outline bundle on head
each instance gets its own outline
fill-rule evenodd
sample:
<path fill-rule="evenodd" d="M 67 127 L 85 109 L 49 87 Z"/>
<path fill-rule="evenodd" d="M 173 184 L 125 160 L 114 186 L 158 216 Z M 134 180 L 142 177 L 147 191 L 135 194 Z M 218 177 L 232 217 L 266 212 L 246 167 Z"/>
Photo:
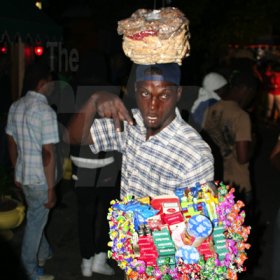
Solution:
<path fill-rule="evenodd" d="M 189 38 L 190 38 L 189 27 L 189 21 L 181 11 L 174 7 L 168 7 L 157 10 L 140 9 L 133 13 L 130 18 L 125 19 L 118 22 L 118 27 L 117 31 L 119 35 L 123 35 L 123 42 L 122 46 L 125 54 L 134 62 L 137 64 L 155 64 L 176 62 L 181 66 L 183 58 L 188 56 L 190 51 Z"/>

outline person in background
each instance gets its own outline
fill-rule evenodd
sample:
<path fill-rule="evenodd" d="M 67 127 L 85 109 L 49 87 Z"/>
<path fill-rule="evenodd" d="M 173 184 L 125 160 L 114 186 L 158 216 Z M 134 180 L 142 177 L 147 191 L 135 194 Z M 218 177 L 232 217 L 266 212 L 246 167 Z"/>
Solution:
<path fill-rule="evenodd" d="M 107 219 L 108 210 L 110 206 L 110 201 L 119 198 L 120 172 L 121 158 L 116 152 L 100 152 L 97 156 L 91 155 L 86 146 L 80 147 L 78 156 L 71 155 L 73 166 L 73 173 L 72 177 L 74 181 L 78 212 L 78 229 L 80 253 L 82 258 L 81 267 L 81 272 L 84 277 L 91 277 L 93 272 L 111 276 L 115 274 L 114 270 L 107 262 L 107 256 L 109 237 L 109 227 Z"/>
<path fill-rule="evenodd" d="M 255 77 L 249 74 L 238 72 L 234 72 L 229 82 L 229 89 L 219 96 L 222 99 L 210 107 L 205 114 L 205 123 L 203 129 L 217 146 L 220 150 L 223 160 L 223 181 L 232 185 L 239 189 L 241 196 L 244 196 L 244 200 L 249 204 L 252 199 L 252 189 L 249 168 L 249 162 L 252 155 L 253 147 L 253 140 L 250 115 L 245 110 L 251 105 L 255 95 L 257 83 Z"/>
<path fill-rule="evenodd" d="M 280 115 L 279 117 L 280 111 L 280 64 L 279 62 L 275 62 L 268 66 L 268 67 L 265 74 L 268 78 L 270 87 L 269 88 L 267 92 L 268 96 L 267 108 L 267 112 L 266 117 L 274 121 L 275 119 L 273 114 L 274 110 L 274 106 L 277 114 L 277 118 L 280 119 Z"/>
<path fill-rule="evenodd" d="M 73 171 L 72 177 L 75 190 L 77 205 L 78 231 L 80 255 L 82 259 L 81 264 L 81 274 L 85 277 L 91 277 L 93 272 L 111 276 L 115 274 L 114 270 L 107 262 L 107 256 L 109 237 L 109 225 L 107 219 L 107 215 L 111 200 L 119 198 L 121 161 L 121 154 L 116 151 L 99 152 L 97 155 L 93 154 L 89 146 L 81 145 L 70 145 L 70 156 L 72 161 Z M 87 102 L 90 97 L 92 92 L 101 87 L 108 86 L 117 93 L 120 87 L 109 85 L 108 71 L 105 57 L 100 52 L 90 51 L 81 56 L 79 68 L 76 76 L 77 82 L 75 89 L 76 96 L 75 103 L 75 111 L 78 111 Z"/>
<path fill-rule="evenodd" d="M 277 280 L 279 279 L 280 271 L 279 261 L 280 239 L 280 208 L 279 208 L 277 213 L 274 227 L 273 238 L 273 246 L 272 267 L 272 280 Z M 270 160 L 273 167 L 280 171 L 280 135 L 279 135 L 276 143 L 270 155 Z"/>
<path fill-rule="evenodd" d="M 49 67 L 42 63 L 35 63 L 28 66 L 25 73 L 24 82 L 24 87 L 28 89 L 26 95 L 13 103 L 9 109 L 8 118 L 6 129 L 10 159 L 15 169 L 15 177 L 16 185 L 22 187 L 27 205 L 26 222 L 21 250 L 21 258 L 30 280 L 51 280 L 55 278 L 51 275 L 44 274 L 42 270 L 38 270 L 38 264 L 43 265 L 47 259 L 52 256 L 52 251 L 44 232 L 45 227 L 47 223 L 50 209 L 54 207 L 56 202 L 55 183 L 56 161 L 55 148 L 55 144 L 59 142 L 58 127 L 56 115 L 52 108 L 48 105 L 47 98 L 52 92 L 52 76 Z"/>
<path fill-rule="evenodd" d="M 205 113 L 208 109 L 210 107 L 220 100 L 220 96 L 228 87 L 228 83 L 225 77 L 217 72 L 208 72 L 204 77 L 202 81 L 202 87 L 199 88 L 199 92 L 198 97 L 194 103 L 191 109 L 191 115 L 190 113 L 189 123 L 199 132 L 203 139 L 207 142 L 211 149 L 214 159 L 214 180 L 221 180 L 223 177 L 223 161 L 219 147 L 216 144 L 203 129 L 204 124 L 205 120 Z"/>
<path fill-rule="evenodd" d="M 144 65 L 136 65 L 135 95 L 138 108 L 128 111 L 119 97 L 107 91 L 98 91 L 92 94 L 88 101 L 72 119 L 68 126 L 68 130 L 64 137 L 65 141 L 72 143 L 81 143 L 85 145 L 90 145 L 92 152 L 96 154 L 102 151 L 119 150 L 122 154 L 121 199 L 130 194 L 136 198 L 145 196 L 154 197 L 165 194 L 174 194 L 176 187 L 194 187 L 196 183 L 202 183 L 213 180 L 213 158 L 210 148 L 202 139 L 198 132 L 182 119 L 177 107 L 182 91 L 180 84 L 180 67 L 175 62 L 166 64 Z M 97 114 L 102 118 L 96 118 Z"/>
<path fill-rule="evenodd" d="M 204 76 L 202 83 L 202 87 L 199 89 L 199 93 L 197 98 L 192 106 L 191 111 L 189 123 L 194 127 L 200 132 L 203 126 L 204 118 L 204 114 L 207 108 L 214 104 L 221 99 L 219 95 L 226 89 L 227 81 L 223 76 L 219 74 L 214 72 L 210 72 Z"/>

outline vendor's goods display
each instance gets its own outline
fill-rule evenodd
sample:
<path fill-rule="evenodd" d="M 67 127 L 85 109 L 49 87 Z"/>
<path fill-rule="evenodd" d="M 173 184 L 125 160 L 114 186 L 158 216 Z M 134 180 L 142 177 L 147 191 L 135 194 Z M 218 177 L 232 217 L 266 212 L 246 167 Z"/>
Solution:
<path fill-rule="evenodd" d="M 244 225 L 245 214 L 243 201 L 235 201 L 235 189 L 220 182 L 208 182 L 204 184 L 197 184 L 192 188 L 177 188 L 173 196 L 161 196 L 152 198 L 146 197 L 137 199 L 127 196 L 122 201 L 116 200 L 112 201 L 108 216 L 110 228 L 110 247 L 109 256 L 117 261 L 120 268 L 124 270 L 128 278 L 137 280 L 146 279 L 203 279 L 208 280 L 237 279 L 238 274 L 245 270 L 244 262 L 247 258 L 246 250 L 250 249 L 250 244 L 246 243 L 250 232 L 250 227 Z"/>

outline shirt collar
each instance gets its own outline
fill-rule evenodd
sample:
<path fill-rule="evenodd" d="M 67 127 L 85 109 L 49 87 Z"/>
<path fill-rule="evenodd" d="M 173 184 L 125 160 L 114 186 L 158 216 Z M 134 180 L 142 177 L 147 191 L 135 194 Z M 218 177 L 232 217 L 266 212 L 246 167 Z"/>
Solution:
<path fill-rule="evenodd" d="M 149 138 L 151 139 L 155 139 L 160 142 L 162 142 L 166 146 L 176 133 L 182 121 L 182 118 L 178 108 L 175 109 L 176 116 L 174 120 L 166 127 L 157 134 Z M 146 129 L 143 122 L 143 119 L 139 110 L 140 109 L 132 109 L 132 112 L 135 120 L 141 132 L 145 135 L 146 135 Z"/>
<path fill-rule="evenodd" d="M 34 91 L 28 91 L 26 95 L 29 95 L 35 97 L 41 101 L 47 104 L 48 104 L 48 100 L 47 100 L 46 96 L 41 93 Z"/>

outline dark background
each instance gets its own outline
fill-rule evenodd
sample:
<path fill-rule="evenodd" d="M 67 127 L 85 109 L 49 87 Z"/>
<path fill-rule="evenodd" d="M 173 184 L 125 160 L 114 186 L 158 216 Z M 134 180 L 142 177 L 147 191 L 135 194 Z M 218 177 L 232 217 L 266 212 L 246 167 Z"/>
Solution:
<path fill-rule="evenodd" d="M 117 34 L 117 22 L 128 17 L 139 8 L 158 9 L 164 6 L 173 6 L 181 9 L 190 22 L 191 40 L 190 38 L 191 52 L 190 57 L 183 60 L 182 70 L 186 69 L 187 73 L 184 78 L 185 84 L 197 84 L 205 72 L 218 62 L 229 52 L 229 46 L 245 47 L 259 44 L 267 47 L 278 46 L 280 30 L 280 1 L 274 0 L 234 0 L 230 1 L 216 0 L 153 0 L 104 0 L 100 1 L 92 0 L 44 0 L 43 5 L 44 11 L 60 25 L 64 27 L 64 43 L 67 48 L 77 48 L 81 54 L 91 49 L 101 50 L 108 56 L 122 51 L 121 46 L 122 37 Z"/>

